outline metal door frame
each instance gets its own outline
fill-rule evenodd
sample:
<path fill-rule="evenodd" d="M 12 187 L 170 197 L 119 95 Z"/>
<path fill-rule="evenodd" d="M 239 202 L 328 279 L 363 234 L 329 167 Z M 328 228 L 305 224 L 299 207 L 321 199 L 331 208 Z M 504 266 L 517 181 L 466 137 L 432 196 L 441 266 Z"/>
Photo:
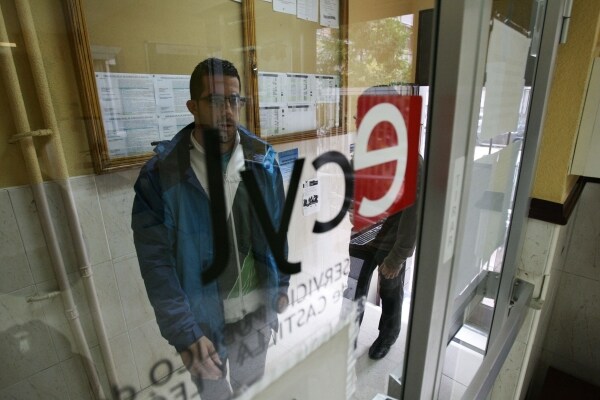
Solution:
<path fill-rule="evenodd" d="M 454 239 L 463 227 L 455 225 L 460 219 L 460 204 L 464 194 L 465 171 L 472 160 L 469 132 L 477 128 L 478 110 L 474 114 L 472 104 L 480 104 L 481 91 L 492 1 L 470 0 L 445 1 L 437 0 L 434 13 L 435 39 L 432 73 L 431 99 L 428 125 L 430 134 L 426 148 L 422 210 L 413 301 L 408 331 L 406 356 L 403 377 L 403 399 L 429 399 L 438 398 L 449 326 L 452 311 Z M 510 297 L 514 283 L 518 256 L 522 245 L 540 139 L 556 54 L 564 0 L 547 0 L 545 15 L 529 113 L 527 130 L 503 269 L 488 349 L 499 339 L 508 317 Z M 485 358 L 494 357 L 496 363 L 503 363 L 511 346 L 502 346 L 503 354 L 487 354 Z"/>

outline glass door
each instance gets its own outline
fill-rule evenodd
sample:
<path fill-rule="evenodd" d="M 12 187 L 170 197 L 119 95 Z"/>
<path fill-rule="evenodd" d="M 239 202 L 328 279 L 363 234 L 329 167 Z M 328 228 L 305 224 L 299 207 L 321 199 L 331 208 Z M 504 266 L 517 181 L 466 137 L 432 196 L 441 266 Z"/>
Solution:
<path fill-rule="evenodd" d="M 426 178 L 419 252 L 417 256 L 416 281 L 412 325 L 409 333 L 404 384 L 390 385 L 388 393 L 397 398 L 430 398 L 449 399 L 486 397 L 519 329 L 532 290 L 530 285 L 515 279 L 516 261 L 521 240 L 521 232 L 528 208 L 528 200 L 552 63 L 557 42 L 558 23 L 562 8 L 562 1 L 482 1 L 464 0 L 459 5 L 439 2 L 433 79 L 430 97 L 428 140 L 425 152 Z"/>

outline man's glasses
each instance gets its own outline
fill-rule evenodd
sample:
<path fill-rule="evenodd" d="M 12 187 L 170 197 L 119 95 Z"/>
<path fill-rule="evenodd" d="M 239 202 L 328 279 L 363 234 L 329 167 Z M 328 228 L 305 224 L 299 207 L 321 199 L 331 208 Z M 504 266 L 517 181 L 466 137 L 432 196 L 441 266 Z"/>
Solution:
<path fill-rule="evenodd" d="M 198 98 L 198 100 L 202 100 L 208 102 L 212 107 L 219 108 L 225 108 L 226 101 L 232 109 L 238 109 L 245 104 L 246 98 L 239 95 L 240 94 L 235 94 L 228 96 L 214 94 L 210 94 L 210 95 Z"/>

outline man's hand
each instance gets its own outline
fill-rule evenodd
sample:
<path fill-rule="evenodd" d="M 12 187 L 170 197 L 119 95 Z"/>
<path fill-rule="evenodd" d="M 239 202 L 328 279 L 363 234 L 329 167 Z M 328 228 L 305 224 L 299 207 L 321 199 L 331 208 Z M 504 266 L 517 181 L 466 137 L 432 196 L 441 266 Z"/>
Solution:
<path fill-rule="evenodd" d="M 189 346 L 187 350 L 181 352 L 180 355 L 184 364 L 192 376 L 203 379 L 215 380 L 220 379 L 223 375 L 221 369 L 222 363 L 217 353 L 213 344 L 206 336 L 201 336 L 196 342 Z"/>
<path fill-rule="evenodd" d="M 388 266 L 386 262 L 384 261 L 379 267 L 379 273 L 386 279 L 391 279 L 395 278 L 399 275 L 401 268 L 396 268 Z"/>
<path fill-rule="evenodd" d="M 287 308 L 289 304 L 289 300 L 288 296 L 284 294 L 280 294 L 275 304 L 277 314 L 278 313 L 283 313 Z"/>

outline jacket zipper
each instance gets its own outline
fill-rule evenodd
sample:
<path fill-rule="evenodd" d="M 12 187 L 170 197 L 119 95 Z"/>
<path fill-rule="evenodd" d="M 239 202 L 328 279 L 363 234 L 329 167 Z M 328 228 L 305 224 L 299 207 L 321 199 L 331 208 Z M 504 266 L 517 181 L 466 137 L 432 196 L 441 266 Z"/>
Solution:
<path fill-rule="evenodd" d="M 230 223 L 232 228 L 232 232 L 234 245 L 234 254 L 235 262 L 237 267 L 239 283 L 238 286 L 238 290 L 240 301 L 242 305 L 242 314 L 245 315 L 246 311 L 243 295 L 242 287 L 243 287 L 241 266 L 240 265 L 238 245 L 237 239 L 237 235 L 234 218 L 233 205 L 235 199 L 232 195 L 231 190 L 231 183 L 228 178 L 227 171 L 229 163 L 224 174 L 224 179 L 226 183 L 227 188 L 231 204 L 230 213 Z"/>

